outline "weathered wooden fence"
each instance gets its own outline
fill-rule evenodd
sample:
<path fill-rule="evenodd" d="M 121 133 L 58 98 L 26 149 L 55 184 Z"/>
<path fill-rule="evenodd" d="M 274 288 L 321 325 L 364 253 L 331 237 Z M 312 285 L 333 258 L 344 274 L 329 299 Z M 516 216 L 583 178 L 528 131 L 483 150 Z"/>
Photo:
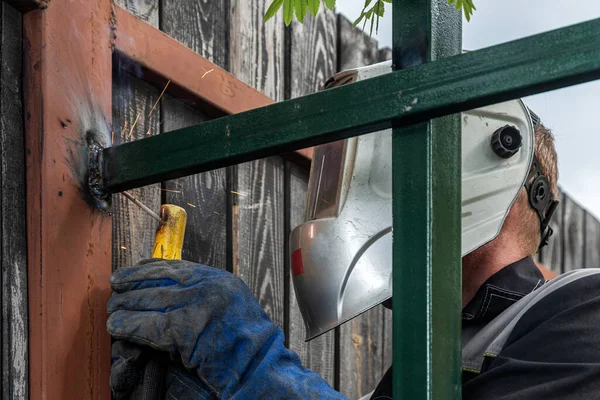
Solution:
<path fill-rule="evenodd" d="M 561 202 L 551 223 L 554 233 L 547 247 L 543 248 L 539 255 L 539 261 L 556 273 L 560 273 L 581 268 L 600 268 L 600 222 L 597 218 L 582 207 L 567 194 L 561 191 L 560 196 Z"/>
<path fill-rule="evenodd" d="M 289 275 L 287 241 L 290 229 L 302 222 L 309 170 L 287 157 L 273 157 L 141 188 L 130 193 L 157 211 L 162 203 L 175 203 L 187 209 L 189 219 L 183 257 L 237 273 L 246 282 L 272 319 L 284 329 L 289 346 L 299 354 L 305 365 L 323 376 L 331 385 L 353 399 L 371 391 L 391 363 L 391 313 L 379 306 L 337 329 L 308 343 L 304 342 L 304 328 Z M 306 95 L 320 89 L 324 81 L 337 71 L 390 59 L 390 49 L 379 49 L 374 41 L 352 27 L 348 20 L 329 11 L 285 29 L 280 16 L 266 24 L 261 23 L 267 0 L 117 0 L 118 4 L 276 100 Z M 21 14 L 2 1 L 0 20 L 1 83 L 0 90 L 0 127 L 2 234 L 2 399 L 27 398 L 27 306 L 25 245 L 24 168 L 23 119 L 21 85 Z M 125 142 L 195 124 L 210 119 L 207 115 L 165 95 L 153 110 L 162 89 L 142 82 L 143 72 L 124 66 L 124 61 L 115 58 L 113 85 L 113 122 L 116 143 Z M 556 233 L 549 246 L 540 255 L 540 261 L 557 272 L 580 267 L 600 267 L 600 223 L 563 193 L 563 201 L 553 225 Z M 150 256 L 156 222 L 118 194 L 114 198 L 113 239 L 113 267 L 120 268 Z M 211 71 L 197 71 L 199 79 Z"/>

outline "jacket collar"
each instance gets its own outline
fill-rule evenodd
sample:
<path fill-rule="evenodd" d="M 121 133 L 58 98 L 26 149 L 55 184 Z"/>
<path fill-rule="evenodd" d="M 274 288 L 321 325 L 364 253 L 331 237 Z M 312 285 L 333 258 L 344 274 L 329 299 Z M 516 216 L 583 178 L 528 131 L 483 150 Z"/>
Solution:
<path fill-rule="evenodd" d="M 474 323 L 476 324 L 488 322 L 526 295 L 533 291 L 545 283 L 545 279 L 530 256 L 507 266 L 499 271 L 488 279 L 479 289 L 474 297 L 464 308 L 462 312 L 462 317 L 463 323 L 469 324 Z"/>

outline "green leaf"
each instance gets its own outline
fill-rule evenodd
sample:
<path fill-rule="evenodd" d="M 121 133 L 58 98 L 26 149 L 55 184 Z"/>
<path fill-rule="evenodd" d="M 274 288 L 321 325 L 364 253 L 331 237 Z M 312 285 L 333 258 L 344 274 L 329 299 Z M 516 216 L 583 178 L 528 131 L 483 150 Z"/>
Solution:
<path fill-rule="evenodd" d="M 313 16 L 316 16 L 319 10 L 321 0 L 308 0 L 308 4 L 309 8 L 310 11 Z"/>
<path fill-rule="evenodd" d="M 284 0 L 284 21 L 287 27 L 290 24 L 293 18 L 294 12 L 294 4 L 295 0 Z"/>
<path fill-rule="evenodd" d="M 267 10 L 262 21 L 265 22 L 272 18 L 279 10 L 283 4 L 283 0 L 273 0 L 273 1 Z"/>
<path fill-rule="evenodd" d="M 375 4 L 374 9 L 375 15 L 376 13 L 378 17 L 382 17 L 384 16 L 385 6 L 383 0 L 377 0 L 379 1 Z"/>
<path fill-rule="evenodd" d="M 356 19 L 352 25 L 352 28 L 354 28 L 361 22 L 365 15 L 364 12 L 361 12 L 361 15 Z"/>
<path fill-rule="evenodd" d="M 368 20 L 372 19 L 373 12 L 373 8 L 370 8 L 365 14 L 365 20 L 363 26 L 363 31 L 365 30 L 366 24 Z"/>
<path fill-rule="evenodd" d="M 470 19 L 472 12 L 469 2 L 470 1 L 465 1 L 463 5 L 464 14 L 467 21 L 470 21 Z"/>
<path fill-rule="evenodd" d="M 285 24 L 289 26 L 293 19 L 295 14 L 298 21 L 302 24 L 309 10 L 314 17 L 318 14 L 321 2 L 324 1 L 325 5 L 327 9 L 334 10 L 337 0 L 273 0 L 265 13 L 263 20 L 265 22 L 272 18 L 279 10 L 283 6 L 283 15 Z M 363 8 L 360 15 L 352 24 L 353 29 L 363 21 L 363 31 L 365 31 L 367 22 L 370 22 L 370 26 L 369 35 L 372 37 L 373 27 L 378 33 L 380 18 L 384 17 L 385 11 L 386 3 L 391 4 L 393 0 L 365 0 Z M 456 9 L 464 12 L 465 17 L 468 22 L 476 9 L 472 0 L 447 0 L 449 5 L 454 5 Z"/>
<path fill-rule="evenodd" d="M 295 7 L 296 17 L 300 23 L 303 23 L 303 21 L 306 15 L 308 6 L 308 0 L 295 0 Z"/>

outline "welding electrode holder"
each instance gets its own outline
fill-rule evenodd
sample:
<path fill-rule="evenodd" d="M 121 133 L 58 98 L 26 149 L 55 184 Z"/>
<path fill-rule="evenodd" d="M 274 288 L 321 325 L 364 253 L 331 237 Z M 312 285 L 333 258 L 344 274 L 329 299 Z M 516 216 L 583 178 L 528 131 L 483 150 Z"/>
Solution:
<path fill-rule="evenodd" d="M 161 207 L 161 221 L 156 231 L 152 258 L 161 258 L 167 260 L 180 260 L 181 258 L 187 219 L 187 214 L 184 209 L 175 205 L 166 204 Z M 168 354 L 148 348 L 146 351 L 148 359 L 141 382 L 136 388 L 129 400 L 160 400 L 164 399 L 166 384 L 166 370 L 165 366 L 170 360 Z"/>

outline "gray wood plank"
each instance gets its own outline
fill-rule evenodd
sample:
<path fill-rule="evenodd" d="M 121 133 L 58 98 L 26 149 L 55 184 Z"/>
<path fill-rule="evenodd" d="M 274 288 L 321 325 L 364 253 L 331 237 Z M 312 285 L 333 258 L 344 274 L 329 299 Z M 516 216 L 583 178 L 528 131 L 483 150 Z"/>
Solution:
<path fill-rule="evenodd" d="M 114 0 L 116 4 L 123 8 L 127 9 L 128 11 L 137 17 L 155 27 L 158 27 L 159 23 L 159 0 Z"/>
<path fill-rule="evenodd" d="M 142 81 L 143 76 L 134 76 L 122 69 L 117 65 L 113 72 L 113 97 L 112 101 L 114 138 L 115 143 L 124 143 L 159 133 L 159 123 L 161 112 L 161 105 L 157 104 L 151 115 L 152 108 L 160 96 L 160 90 Z M 119 193 L 113 197 L 113 268 L 115 269 L 133 264 L 143 259 L 151 257 L 157 222 Z M 158 28 L 159 17 L 158 0 L 116 0 L 118 4 L 145 21 Z M 131 195 L 159 214 L 161 201 L 161 188 L 160 184 L 156 184 L 129 191 Z"/>
<path fill-rule="evenodd" d="M 339 336 L 340 362 L 339 369 L 339 390 L 351 399 L 359 398 L 374 390 L 385 372 L 384 353 L 389 357 L 391 353 L 391 348 L 384 348 L 386 344 L 391 347 L 391 336 L 384 335 L 384 307 L 380 305 L 355 318 L 351 321 L 341 326 Z M 372 64 L 381 61 L 380 57 L 386 57 L 388 53 L 383 52 L 381 56 L 376 41 L 370 38 L 359 29 L 352 29 L 351 24 L 345 17 L 338 15 L 338 65 L 340 71 Z M 388 330 L 391 335 L 391 324 Z"/>
<path fill-rule="evenodd" d="M 246 282 L 270 317 L 283 328 L 285 319 L 284 250 L 283 188 L 284 174 L 284 166 L 281 157 L 273 157 L 242 164 L 232 169 L 233 212 L 232 236 L 233 242 L 233 270 Z M 283 60 L 284 40 L 284 29 L 281 13 L 265 24 L 262 20 L 264 13 L 270 2 L 266 0 L 230 0 L 230 52 L 229 56 L 231 72 L 240 79 L 276 101 L 282 100 L 284 93 L 284 64 Z"/>
<path fill-rule="evenodd" d="M 113 76 L 113 126 L 115 130 L 115 143 L 123 143 L 135 140 L 158 133 L 159 128 L 158 115 L 154 116 L 156 109 L 150 119 L 147 117 L 161 92 L 137 78 L 122 70 L 116 70 Z M 121 194 L 113 195 L 113 269 L 131 265 L 151 256 L 157 222 Z M 161 195 L 160 184 L 156 184 L 128 191 L 129 193 L 154 211 L 160 214 Z M 137 119 L 133 132 L 131 127 Z"/>
<path fill-rule="evenodd" d="M 22 14 L 3 1 L 0 10 L 1 15 L 0 24 L 1 33 L 0 44 L 1 67 L 0 72 L 0 141 L 1 181 L 0 198 L 2 221 L 0 235 L 2 242 L 1 254 L 2 270 L 1 284 L 2 322 L 2 355 L 1 362 L 2 368 L 1 391 L 3 400 L 28 399 L 28 332 L 26 235 L 25 192 L 25 154 L 23 124 L 22 81 Z"/>
<path fill-rule="evenodd" d="M 231 11 L 230 16 L 230 71 L 239 79 L 259 90 L 267 96 L 276 101 L 282 100 L 284 93 L 284 26 L 281 12 L 264 24 L 262 20 L 264 13 L 271 1 L 266 0 L 230 0 Z"/>
<path fill-rule="evenodd" d="M 392 311 L 382 307 L 383 313 L 383 350 L 382 348 L 383 357 L 382 370 L 383 374 L 392 366 L 393 360 L 393 315 Z"/>
<path fill-rule="evenodd" d="M 163 202 L 179 205 L 187 210 L 188 218 L 184 247 L 182 257 L 186 259 L 225 269 L 227 264 L 227 185 L 226 168 L 165 182 L 163 186 Z M 229 10 L 224 0 L 216 0 L 208 2 L 199 2 L 195 0 L 162 0 L 162 13 L 161 30 L 188 47 L 226 69 L 228 62 L 228 49 L 227 42 Z M 166 95 L 163 99 L 163 124 L 161 128 L 165 132 L 201 123 L 208 119 L 205 115 Z M 204 73 L 199 71 L 199 77 Z"/>
<path fill-rule="evenodd" d="M 553 235 L 550 237 L 548 245 L 541 249 L 540 254 L 540 260 L 543 265 L 554 272 L 559 274 L 562 273 L 562 268 L 563 262 L 562 257 L 563 247 L 562 242 L 563 234 L 562 230 L 563 222 L 563 193 L 560 191 L 559 196 L 560 203 L 554 214 L 550 223 L 550 226 L 553 230 Z"/>
<path fill-rule="evenodd" d="M 584 229 L 585 211 L 573 200 L 566 194 L 563 197 L 564 205 L 563 228 L 563 267 L 565 272 L 583 267 L 584 249 Z"/>
<path fill-rule="evenodd" d="M 600 221 L 592 214 L 586 211 L 585 220 L 585 260 L 582 266 L 584 268 L 600 268 Z"/>
<path fill-rule="evenodd" d="M 339 37 L 338 46 L 338 70 L 343 71 L 349 69 L 373 64 L 385 60 L 380 58 L 387 57 L 386 52 L 380 57 L 377 42 L 359 29 L 353 29 L 351 21 L 342 15 L 338 13 L 338 33 Z"/>
<path fill-rule="evenodd" d="M 373 391 L 383 376 L 383 307 L 380 305 L 355 318 L 341 326 L 340 335 L 340 391 L 350 399 L 357 399 Z"/>
<path fill-rule="evenodd" d="M 226 169 L 220 169 L 165 182 L 163 186 L 163 195 L 164 203 L 175 204 L 186 209 L 188 218 L 187 223 L 182 258 L 223 269 L 227 267 L 227 202 Z M 165 98 L 163 105 L 164 120 L 163 129 L 169 131 L 203 122 L 206 118 L 197 111 L 172 98 Z"/>
<path fill-rule="evenodd" d="M 238 165 L 234 189 L 234 217 L 236 229 L 233 230 L 234 252 L 233 270 L 248 286 L 272 320 L 283 327 L 285 310 L 284 303 L 284 214 L 283 202 L 284 170 L 282 157 L 272 157 Z"/>
<path fill-rule="evenodd" d="M 337 64 L 336 42 L 337 38 L 337 29 L 336 16 L 331 10 L 322 10 L 315 19 L 310 13 L 305 19 L 302 25 L 295 20 L 291 27 L 290 44 L 290 84 L 292 98 L 298 97 L 313 93 L 322 89 L 324 82 L 336 72 Z"/>
<path fill-rule="evenodd" d="M 228 36 L 229 14 L 228 2 L 224 0 L 201 1 L 193 0 L 162 0 L 162 13 L 161 30 L 191 49 L 223 68 L 227 70 L 229 61 L 228 52 Z M 199 71 L 200 76 L 204 73 Z"/>
<path fill-rule="evenodd" d="M 288 84 L 290 97 L 294 98 L 316 92 L 322 89 L 324 82 L 336 72 L 337 64 L 336 44 L 337 38 L 337 23 L 335 13 L 324 8 L 315 18 L 309 14 L 302 25 L 295 21 L 290 28 L 289 58 L 291 62 L 288 66 L 290 72 Z M 333 387 L 335 381 L 335 339 L 334 330 L 308 342 L 305 342 L 306 331 L 296 299 L 292 282 L 289 278 L 289 324 L 287 332 L 289 347 L 297 353 L 306 367 L 319 374 Z M 291 229 L 303 222 L 309 172 L 292 163 L 288 163 L 287 187 L 289 191 L 288 196 L 290 200 L 289 209 L 289 225 Z M 286 274 L 290 275 L 287 267 Z"/>

